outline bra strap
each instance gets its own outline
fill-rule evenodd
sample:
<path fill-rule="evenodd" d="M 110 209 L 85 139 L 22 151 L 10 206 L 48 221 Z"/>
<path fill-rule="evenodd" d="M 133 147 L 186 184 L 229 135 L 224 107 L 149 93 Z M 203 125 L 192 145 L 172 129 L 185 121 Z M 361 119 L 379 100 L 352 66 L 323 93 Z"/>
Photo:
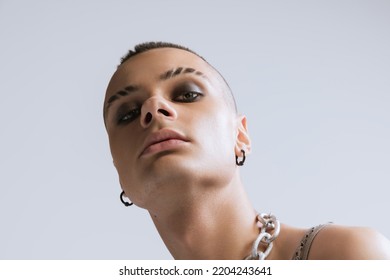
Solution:
<path fill-rule="evenodd" d="M 299 246 L 296 250 L 294 254 L 292 259 L 295 260 L 307 260 L 310 250 L 312 243 L 314 239 L 318 233 L 320 231 L 325 227 L 329 225 L 331 223 L 326 223 L 328 224 L 323 224 L 313 227 L 306 232 L 301 241 Z"/>

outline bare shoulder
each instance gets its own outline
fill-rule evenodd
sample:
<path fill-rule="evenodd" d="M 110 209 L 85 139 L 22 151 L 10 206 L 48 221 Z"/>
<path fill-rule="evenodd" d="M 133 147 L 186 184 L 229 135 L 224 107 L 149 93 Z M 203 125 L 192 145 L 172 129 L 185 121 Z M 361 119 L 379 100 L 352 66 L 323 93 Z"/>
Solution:
<path fill-rule="evenodd" d="M 386 259 L 390 259 L 390 241 L 381 234 L 373 229 L 362 227 L 350 227 L 335 225 L 329 225 L 321 230 L 317 235 L 313 242 L 310 250 L 309 259 L 338 260 L 348 260 Z"/>

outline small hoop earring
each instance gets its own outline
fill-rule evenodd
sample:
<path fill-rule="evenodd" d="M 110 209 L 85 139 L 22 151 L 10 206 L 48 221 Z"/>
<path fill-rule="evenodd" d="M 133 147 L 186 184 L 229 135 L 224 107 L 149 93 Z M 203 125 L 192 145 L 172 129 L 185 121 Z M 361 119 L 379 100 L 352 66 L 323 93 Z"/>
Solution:
<path fill-rule="evenodd" d="M 238 156 L 236 156 L 236 165 L 239 166 L 243 166 L 246 159 L 245 152 L 244 150 L 241 150 L 242 154 L 242 160 L 240 161 L 238 161 Z"/>
<path fill-rule="evenodd" d="M 123 190 L 120 195 L 120 199 L 123 204 L 127 207 L 131 206 L 132 205 L 134 204 L 132 202 L 130 203 L 126 201 L 124 201 L 123 196 L 125 194 Z"/>

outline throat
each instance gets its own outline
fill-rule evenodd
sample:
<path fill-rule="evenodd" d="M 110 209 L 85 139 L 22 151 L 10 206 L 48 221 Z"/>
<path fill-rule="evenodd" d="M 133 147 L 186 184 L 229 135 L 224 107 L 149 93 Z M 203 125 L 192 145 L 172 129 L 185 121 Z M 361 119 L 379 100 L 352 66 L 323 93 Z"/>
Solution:
<path fill-rule="evenodd" d="M 204 260 L 213 259 L 244 259 L 249 255 L 254 241 L 259 234 L 259 229 L 256 222 L 256 211 L 249 205 L 239 209 L 235 207 L 221 207 L 217 205 L 205 208 L 199 207 L 195 208 L 191 207 L 184 209 L 165 217 L 159 216 L 152 216 L 153 221 L 158 231 L 169 251 L 175 259 L 200 259 Z"/>

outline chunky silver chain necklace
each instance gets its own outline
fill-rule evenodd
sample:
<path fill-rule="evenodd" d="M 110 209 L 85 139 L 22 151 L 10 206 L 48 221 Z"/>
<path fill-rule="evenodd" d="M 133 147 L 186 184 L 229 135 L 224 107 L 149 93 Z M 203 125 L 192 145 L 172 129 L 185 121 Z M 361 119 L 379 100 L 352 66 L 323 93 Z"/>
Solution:
<path fill-rule="evenodd" d="M 268 214 L 262 213 L 257 215 L 257 225 L 259 226 L 260 232 L 258 236 L 254 242 L 252 247 L 251 254 L 244 259 L 247 260 L 263 260 L 267 258 L 273 247 L 273 241 L 278 237 L 280 230 L 280 222 L 272 213 Z M 260 243 L 264 244 L 265 248 L 264 252 L 259 249 Z"/>

